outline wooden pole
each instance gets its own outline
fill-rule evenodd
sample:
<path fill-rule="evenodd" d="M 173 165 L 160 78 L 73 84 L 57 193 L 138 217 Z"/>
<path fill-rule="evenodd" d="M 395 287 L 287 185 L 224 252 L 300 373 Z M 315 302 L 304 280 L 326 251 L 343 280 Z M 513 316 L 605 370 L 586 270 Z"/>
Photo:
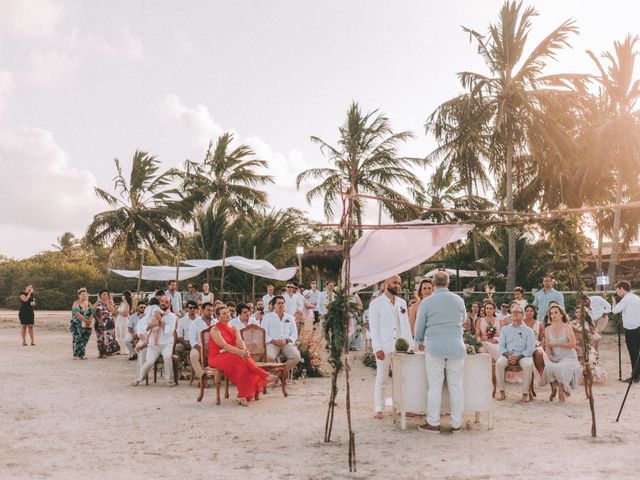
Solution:
<path fill-rule="evenodd" d="M 137 289 L 138 299 L 140 299 L 141 287 L 141 282 L 142 272 L 144 261 L 145 252 L 144 247 L 141 252 L 140 261 L 140 271 L 138 276 Z"/>
<path fill-rule="evenodd" d="M 225 264 L 226 260 L 227 242 L 228 241 L 224 240 L 223 245 L 223 252 L 222 259 L 221 274 L 220 287 L 220 291 L 219 293 L 221 297 L 224 289 Z"/>
<path fill-rule="evenodd" d="M 255 298 L 255 274 L 253 274 L 252 277 L 252 284 L 251 297 L 251 301 L 253 302 Z M 255 244 L 253 247 L 253 259 L 256 260 L 257 256 L 257 250 Z"/>

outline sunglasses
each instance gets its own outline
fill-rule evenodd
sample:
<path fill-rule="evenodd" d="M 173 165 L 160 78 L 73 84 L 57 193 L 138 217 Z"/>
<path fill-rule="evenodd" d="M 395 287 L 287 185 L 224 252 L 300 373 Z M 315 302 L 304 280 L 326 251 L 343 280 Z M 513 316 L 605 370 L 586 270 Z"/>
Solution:
<path fill-rule="evenodd" d="M 189 311 L 190 310 L 195 309 L 197 308 L 193 306 L 188 306 Z"/>

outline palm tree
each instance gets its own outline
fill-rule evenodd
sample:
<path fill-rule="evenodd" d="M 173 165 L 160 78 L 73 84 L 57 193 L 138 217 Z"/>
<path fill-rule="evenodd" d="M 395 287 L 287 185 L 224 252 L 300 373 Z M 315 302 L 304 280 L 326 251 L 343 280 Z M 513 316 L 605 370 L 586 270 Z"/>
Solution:
<path fill-rule="evenodd" d="M 297 176 L 296 183 L 298 190 L 302 182 L 310 180 L 321 180 L 321 183 L 307 192 L 306 197 L 310 204 L 315 198 L 323 197 L 325 215 L 328 219 L 333 216 L 335 204 L 341 192 L 351 191 L 384 197 L 383 208 L 395 219 L 405 220 L 407 207 L 400 206 L 392 200 L 409 200 L 395 188 L 395 184 L 406 187 L 414 199 L 423 199 L 424 187 L 410 167 L 425 166 L 428 162 L 424 159 L 398 156 L 398 145 L 414 136 L 408 131 L 394 133 L 388 119 L 376 110 L 363 114 L 358 104 L 353 102 L 348 109 L 345 122 L 339 129 L 340 134 L 337 147 L 332 146 L 317 136 L 312 136 L 310 140 L 320 145 L 321 152 L 328 157 L 331 167 L 315 168 L 304 171 Z M 354 199 L 354 215 L 357 225 L 361 225 L 364 205 L 361 199 Z"/>
<path fill-rule="evenodd" d="M 570 86 L 582 84 L 586 77 L 581 75 L 560 74 L 548 76 L 541 75 L 548 61 L 554 58 L 561 48 L 568 46 L 568 35 L 578 32 L 573 20 L 567 20 L 549 34 L 526 57 L 524 53 L 531 30 L 531 20 L 538 14 L 533 7 L 522 8 L 522 2 L 509 1 L 504 3 L 497 24 L 490 24 L 488 35 L 483 35 L 472 29 L 463 28 L 477 44 L 478 52 L 482 57 L 489 71 L 488 75 L 467 71 L 458 74 L 459 80 L 468 93 L 458 97 L 458 101 L 472 101 L 488 116 L 491 139 L 490 166 L 495 172 L 504 177 L 505 209 L 514 210 L 514 158 L 527 152 L 527 132 L 535 123 L 552 128 L 553 123 L 544 118 L 539 108 L 540 100 L 552 94 L 570 90 Z M 516 230 L 508 228 L 508 247 L 507 290 L 514 289 L 516 282 Z"/>
<path fill-rule="evenodd" d="M 614 173 L 615 183 L 615 203 L 620 204 L 637 190 L 638 183 L 640 150 L 640 111 L 635 108 L 640 96 L 640 80 L 633 80 L 635 59 L 639 52 L 635 49 L 640 37 L 628 35 L 623 42 L 614 41 L 614 53 L 606 52 L 601 55 L 608 63 L 608 69 L 604 67 L 598 58 L 590 50 L 588 53 L 596 65 L 600 74 L 597 79 L 601 86 L 607 101 L 606 116 L 605 122 L 602 126 L 602 138 L 608 155 L 604 159 Z M 612 247 L 608 272 L 610 282 L 614 283 L 620 246 L 621 219 L 622 215 L 621 209 L 615 209 L 612 228 Z"/>
<path fill-rule="evenodd" d="M 85 235 L 92 244 L 110 245 L 110 255 L 116 248 L 123 247 L 126 259 L 132 251 L 137 253 L 138 259 L 142 261 L 143 250 L 145 246 L 151 249 L 158 259 L 163 257 L 163 249 L 173 250 L 172 241 L 182 236 L 171 221 L 179 216 L 176 200 L 177 190 L 171 186 L 173 181 L 179 177 L 178 173 L 174 168 L 159 174 L 160 163 L 155 156 L 150 156 L 147 152 L 135 151 L 130 176 L 126 179 L 118 159 L 114 160 L 117 172 L 114 181 L 116 195 L 95 186 L 96 195 L 106 202 L 112 209 L 96 214 Z"/>
<path fill-rule="evenodd" d="M 195 204 L 201 206 L 208 202 L 215 200 L 221 201 L 235 212 L 248 212 L 255 208 L 263 208 L 267 206 L 267 196 L 266 192 L 256 187 L 274 183 L 273 176 L 256 173 L 256 169 L 269 167 L 267 161 L 253 158 L 254 152 L 249 146 L 242 144 L 233 148 L 234 137 L 232 133 L 223 133 L 218 139 L 214 147 L 213 142 L 210 143 L 204 159 L 201 163 L 189 161 L 185 162 L 185 172 L 183 182 L 183 189 L 187 197 Z"/>
<path fill-rule="evenodd" d="M 62 252 L 67 253 L 80 245 L 80 241 L 76 238 L 74 234 L 70 232 L 64 232 L 61 236 L 57 237 L 57 244 L 52 244 L 52 247 L 57 250 Z"/>

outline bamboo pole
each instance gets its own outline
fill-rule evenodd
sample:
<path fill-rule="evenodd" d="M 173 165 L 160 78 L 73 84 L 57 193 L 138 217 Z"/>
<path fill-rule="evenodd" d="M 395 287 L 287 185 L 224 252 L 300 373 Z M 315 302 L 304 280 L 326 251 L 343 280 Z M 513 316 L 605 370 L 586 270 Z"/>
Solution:
<path fill-rule="evenodd" d="M 251 297 L 251 301 L 253 302 L 255 298 L 255 274 L 253 274 L 252 277 L 252 284 Z M 257 250 L 255 244 L 253 247 L 253 259 L 256 260 L 257 256 Z"/>
<path fill-rule="evenodd" d="M 220 291 L 219 293 L 221 297 L 224 289 L 225 264 L 226 262 L 227 242 L 228 241 L 224 240 L 223 245 L 223 252 L 222 259 L 221 274 L 220 287 Z"/>
<path fill-rule="evenodd" d="M 141 252 L 140 261 L 140 271 L 138 277 L 137 288 L 137 292 L 138 298 L 140 298 L 141 288 L 142 272 L 144 261 L 145 252 L 144 247 Z"/>

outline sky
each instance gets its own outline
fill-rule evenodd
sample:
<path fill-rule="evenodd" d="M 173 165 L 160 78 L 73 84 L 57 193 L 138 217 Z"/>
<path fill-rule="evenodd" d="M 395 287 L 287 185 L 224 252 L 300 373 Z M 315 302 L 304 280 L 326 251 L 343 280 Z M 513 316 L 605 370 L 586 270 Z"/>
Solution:
<path fill-rule="evenodd" d="M 311 184 L 295 189 L 295 176 L 305 169 L 326 165 L 326 160 L 309 138 L 312 134 L 334 144 L 349 104 L 356 100 L 365 111 L 381 109 L 396 130 L 412 130 L 417 137 L 403 145 L 401 154 L 424 157 L 436 146 L 424 131 L 425 120 L 439 104 L 461 92 L 455 73 L 464 70 L 486 71 L 462 25 L 484 32 L 497 16 L 503 0 L 394 1 L 358 0 L 193 1 L 145 0 L 0 0 L 0 255 L 21 259 L 50 248 L 65 230 L 81 237 L 94 214 L 108 208 L 95 197 L 94 186 L 113 191 L 114 158 L 121 160 L 127 172 L 136 149 L 157 155 L 165 168 L 182 165 L 186 159 L 202 160 L 208 143 L 227 130 L 254 149 L 258 157 L 269 161 L 269 172 L 277 181 L 267 189 L 271 206 L 278 208 L 298 207 L 317 220 L 323 219 L 321 201 L 308 205 L 304 197 Z M 566 19 L 575 18 L 581 34 L 570 39 L 573 49 L 563 51 L 548 72 L 595 72 L 585 50 L 602 53 L 628 33 L 640 34 L 640 3 L 628 1 L 541 0 L 529 2 L 541 13 L 534 21 L 532 43 L 540 40 Z M 419 171 L 418 175 L 426 183 L 429 171 Z M 373 221 L 377 213 L 374 205 L 367 213 Z"/>

